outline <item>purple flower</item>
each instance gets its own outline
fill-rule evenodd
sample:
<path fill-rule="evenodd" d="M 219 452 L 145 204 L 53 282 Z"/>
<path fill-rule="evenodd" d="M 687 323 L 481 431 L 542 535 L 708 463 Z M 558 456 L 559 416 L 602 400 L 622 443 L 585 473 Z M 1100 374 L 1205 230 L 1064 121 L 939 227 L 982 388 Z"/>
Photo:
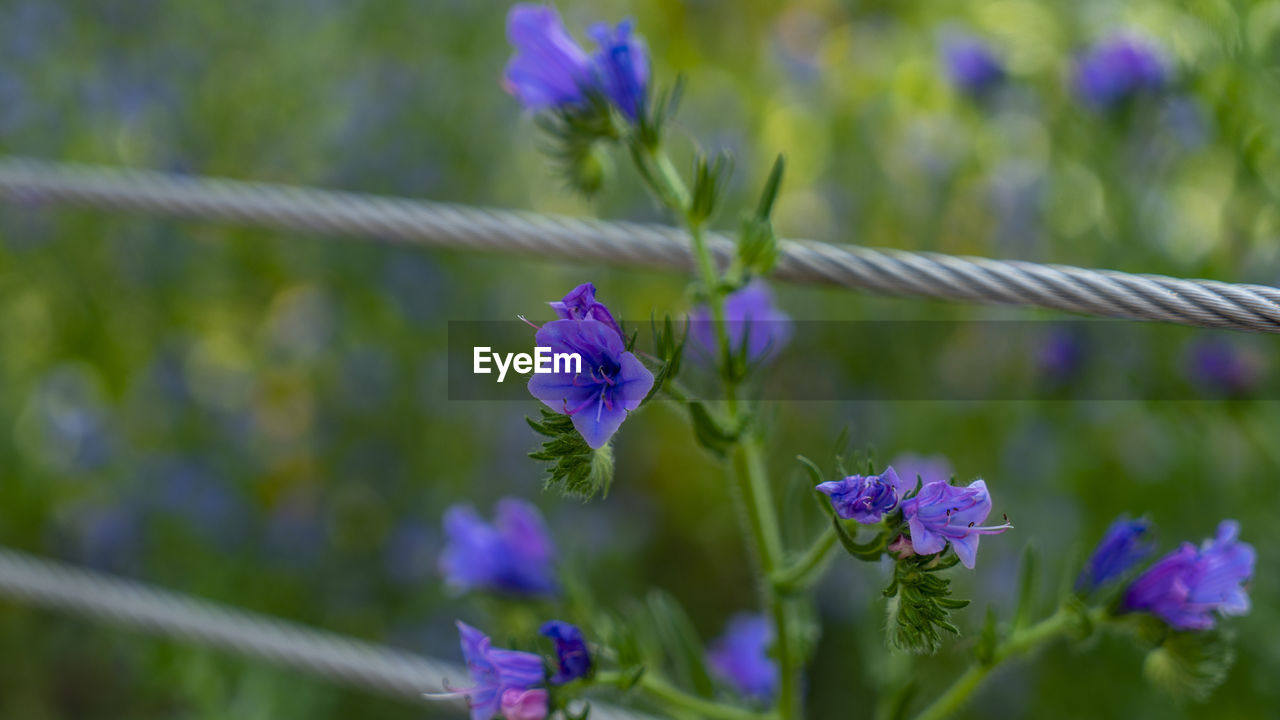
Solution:
<path fill-rule="evenodd" d="M 714 642 L 707 656 L 707 663 L 715 674 L 743 695 L 766 703 L 775 695 L 779 679 L 779 670 L 777 664 L 768 654 L 773 641 L 773 629 L 767 618 L 759 614 L 739 613 L 730 618 L 724 634 Z"/>
<path fill-rule="evenodd" d="M 554 620 L 546 623 L 540 628 L 540 634 L 553 640 L 555 646 L 558 663 L 558 671 L 550 680 L 551 684 L 560 685 L 587 676 L 592 668 L 592 661 L 582 633 L 577 627 L 569 623 Z"/>
<path fill-rule="evenodd" d="M 1145 519 L 1130 520 L 1122 516 L 1115 521 L 1106 532 L 1076 582 L 1075 587 L 1078 592 L 1091 592 L 1122 576 L 1152 553 L 1154 545 L 1150 538 L 1150 523 Z"/>
<path fill-rule="evenodd" d="M 1243 351 L 1236 345 L 1228 341 L 1216 339 L 1204 339 L 1192 343 L 1187 352 L 1186 373 L 1192 381 L 1208 391 L 1230 395 L 1244 394 L 1255 388 L 1260 382 L 1263 372 L 1259 358 Z"/>
<path fill-rule="evenodd" d="M 1004 79 L 1004 68 L 999 59 L 989 46 L 977 38 L 966 36 L 954 36 L 946 39 L 942 46 L 942 56 L 949 79 L 954 86 L 965 92 L 977 94 L 995 85 Z"/>
<path fill-rule="evenodd" d="M 949 541 L 965 568 L 972 569 L 975 565 L 977 547 L 981 535 L 1000 533 L 1013 527 L 1008 522 L 995 526 L 981 526 L 991 511 L 991 500 L 984 481 L 979 479 L 965 487 L 957 487 L 945 482 L 936 482 L 924 485 L 917 495 L 904 501 L 901 506 L 910 531 L 912 547 L 917 555 L 928 555 L 942 552 Z"/>
<path fill-rule="evenodd" d="M 589 57 L 566 31 L 558 13 L 551 6 L 536 4 L 517 4 L 512 7 L 507 16 L 507 36 L 516 51 L 506 67 L 503 85 L 528 109 L 537 110 L 581 103 L 593 84 L 594 71 Z"/>
<path fill-rule="evenodd" d="M 1077 94 L 1085 103 L 1097 108 L 1107 108 L 1147 91 L 1157 91 L 1163 87 L 1167 79 L 1167 69 L 1159 51 L 1152 45 L 1142 40 L 1129 37 L 1115 37 L 1096 44 L 1078 59 L 1074 73 L 1074 86 Z"/>
<path fill-rule="evenodd" d="M 564 367 L 565 372 L 534 374 L 527 385 L 530 393 L 553 410 L 571 416 L 573 425 L 591 448 L 598 449 L 607 443 L 631 411 L 637 409 L 654 384 L 654 375 L 631 353 L 626 351 L 622 335 L 600 320 L 552 320 L 536 332 L 536 346 L 550 348 L 550 352 L 576 354 L 581 358 L 581 368 Z M 582 372 L 569 372 L 575 368 Z"/>
<path fill-rule="evenodd" d="M 1173 628 L 1181 630 L 1201 630 L 1213 628 L 1216 623 L 1215 612 L 1224 615 L 1243 615 L 1250 610 L 1250 601 L 1244 585 L 1253 577 L 1256 554 L 1253 546 L 1238 541 L 1239 525 L 1234 521 L 1223 521 L 1218 527 L 1216 537 L 1207 541 L 1198 549 L 1190 543 L 1185 543 L 1159 560 L 1130 585 L 1123 599 L 1122 606 L 1127 611 L 1145 611 L 1163 619 Z"/>
<path fill-rule="evenodd" d="M 1044 378 L 1054 382 L 1065 382 L 1074 376 L 1081 368 L 1084 358 L 1084 349 L 1080 339 L 1077 335 L 1067 330 L 1055 329 L 1046 336 L 1038 350 L 1036 364 Z"/>
<path fill-rule="evenodd" d="M 544 682 L 543 660 L 538 656 L 528 653 L 491 647 L 490 637 L 458 620 L 461 646 L 473 687 L 436 696 L 441 697 L 466 696 L 472 720 L 492 720 L 500 716 L 510 720 L 540 720 L 547 715 L 547 697 L 545 692 L 533 689 Z"/>
<path fill-rule="evenodd" d="M 849 476 L 839 481 L 824 482 L 817 486 L 817 490 L 828 495 L 837 515 L 844 519 L 852 519 L 863 524 L 874 524 L 879 522 L 883 515 L 896 509 L 900 498 L 914 488 L 914 482 L 901 481 L 893 466 L 889 466 L 879 476 Z"/>
<path fill-rule="evenodd" d="M 606 96 L 631 120 L 635 122 L 643 112 L 647 97 L 650 67 L 647 49 L 642 39 L 633 33 L 633 23 L 630 19 L 620 22 L 612 31 L 607 24 L 595 24 L 588 32 L 600 48 L 593 58 Z"/>
<path fill-rule="evenodd" d="M 923 486 L 934 482 L 948 482 L 954 473 L 952 463 L 942 454 L 924 455 L 909 452 L 900 454 L 891 461 L 892 466 L 899 469 L 899 473 L 907 487 L 907 491 L 913 490 L 918 479 Z"/>
<path fill-rule="evenodd" d="M 560 319 L 573 320 L 596 320 L 604 323 L 614 330 L 621 337 L 623 333 L 606 306 L 595 299 L 596 288 L 593 284 L 588 282 L 578 286 L 571 291 L 560 301 L 555 301 L 548 303 Z"/>
<path fill-rule="evenodd" d="M 792 334 L 791 318 L 775 306 L 772 291 L 763 280 L 755 279 L 742 288 L 726 296 L 724 303 L 726 328 L 731 348 L 735 352 L 745 347 L 748 361 L 757 363 L 788 345 Z M 690 333 L 692 340 L 706 352 L 718 356 L 716 335 L 709 307 L 700 306 L 690 314 Z"/>
<path fill-rule="evenodd" d="M 542 517 L 534 506 L 524 501 L 505 497 L 496 504 L 494 525 L 487 524 L 470 505 L 455 505 L 446 511 L 444 526 L 447 542 L 439 558 L 439 568 L 449 585 L 460 591 L 483 590 L 505 592 L 520 595 L 542 595 L 554 593 L 557 587 L 554 572 L 555 549 Z"/>

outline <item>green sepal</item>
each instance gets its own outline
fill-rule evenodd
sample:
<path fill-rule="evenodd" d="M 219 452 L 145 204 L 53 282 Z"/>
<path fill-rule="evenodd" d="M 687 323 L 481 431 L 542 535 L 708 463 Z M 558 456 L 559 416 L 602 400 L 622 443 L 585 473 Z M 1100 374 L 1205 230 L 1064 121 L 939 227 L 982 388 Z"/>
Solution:
<path fill-rule="evenodd" d="M 996 614 L 994 608 L 989 606 L 986 615 L 983 627 L 974 650 L 975 659 L 983 666 L 989 666 L 994 664 L 996 651 L 999 643 L 999 635 Z"/>
<path fill-rule="evenodd" d="M 884 593 L 889 599 L 888 611 L 889 615 L 888 629 L 890 642 L 894 647 L 908 652 L 933 654 L 941 647 L 944 633 L 959 635 L 959 630 L 950 620 L 950 612 L 968 605 L 970 601 L 951 597 L 950 580 L 939 576 L 938 572 L 953 565 L 936 556 L 910 556 L 895 562 L 893 579 Z"/>
<path fill-rule="evenodd" d="M 741 424 L 737 427 L 730 428 L 722 421 L 713 416 L 704 403 L 699 401 L 688 402 L 689 413 L 695 432 L 695 438 L 700 445 L 722 458 L 726 456 L 727 452 L 738 440 L 741 436 L 744 428 Z"/>
<path fill-rule="evenodd" d="M 700 153 L 695 159 L 691 201 L 688 212 L 690 224 L 701 224 L 711 219 L 718 208 L 719 202 L 732 171 L 732 158 L 726 151 L 720 151 L 715 154 L 714 159 Z"/>
<path fill-rule="evenodd" d="M 887 535 L 881 530 L 873 540 L 860 545 L 845 526 L 844 522 L 839 517 L 832 515 L 832 526 L 843 548 L 852 556 L 863 561 L 873 562 L 878 561 L 883 554 L 887 544 Z"/>
<path fill-rule="evenodd" d="M 661 325 L 651 316 L 651 328 L 654 339 L 654 355 L 659 363 L 654 371 L 654 384 L 642 402 L 642 405 L 648 402 L 659 393 L 667 382 L 675 378 L 680 370 L 689 332 L 689 323 L 685 322 L 681 331 L 677 331 L 670 315 L 665 315 Z"/>
<path fill-rule="evenodd" d="M 607 444 L 598 449 L 592 449 L 573 426 L 570 416 L 552 412 L 545 408 L 540 408 L 541 421 L 536 421 L 526 417 L 526 421 L 534 431 L 548 438 L 542 442 L 540 449 L 527 454 L 532 459 L 549 463 L 545 485 L 549 489 L 554 489 L 566 496 L 589 500 L 599 494 L 607 496 L 613 477 L 614 463 L 611 445 Z"/>
<path fill-rule="evenodd" d="M 1170 631 L 1160 645 L 1148 653 L 1143 664 L 1144 675 L 1154 685 L 1174 696 L 1204 702 L 1222 684 L 1235 660 L 1234 638 L 1231 632 L 1219 629 L 1193 632 Z"/>

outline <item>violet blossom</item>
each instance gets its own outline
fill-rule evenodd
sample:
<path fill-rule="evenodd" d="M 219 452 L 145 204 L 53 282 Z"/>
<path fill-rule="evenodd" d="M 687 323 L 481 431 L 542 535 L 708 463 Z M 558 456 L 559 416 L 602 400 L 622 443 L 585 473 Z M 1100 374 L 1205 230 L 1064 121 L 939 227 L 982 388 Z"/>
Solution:
<path fill-rule="evenodd" d="M 456 505 L 448 509 L 443 521 L 447 543 L 439 558 L 439 568 L 449 585 L 459 591 L 486 590 L 529 596 L 553 594 L 557 587 L 554 570 L 555 548 L 541 515 L 532 504 L 513 498 L 504 498 L 497 503 L 494 524 L 486 523 L 470 505 Z"/>
<path fill-rule="evenodd" d="M 777 663 L 768 653 L 774 640 L 772 626 L 766 617 L 759 614 L 739 613 L 730 618 L 723 635 L 714 641 L 707 655 L 707 664 L 714 674 L 743 695 L 764 702 L 770 701 L 776 693 L 780 674 Z"/>
<path fill-rule="evenodd" d="M 1133 521 L 1121 516 L 1110 526 L 1077 579 L 1075 587 L 1078 592 L 1089 593 L 1124 575 L 1153 552 L 1154 546 L 1150 536 L 1150 521 L 1140 518 Z"/>
<path fill-rule="evenodd" d="M 1229 520 L 1219 524 L 1215 538 L 1206 541 L 1199 549 L 1188 542 L 1167 554 L 1134 580 L 1127 590 L 1122 601 L 1122 609 L 1129 611 L 1145 611 L 1162 619 L 1177 630 L 1202 630 L 1214 628 L 1216 615 L 1244 615 L 1250 610 L 1250 600 L 1245 586 L 1253 577 L 1256 553 L 1252 545 L 1238 541 L 1239 524 Z"/>
<path fill-rule="evenodd" d="M 964 567 L 971 569 L 975 566 L 977 546 L 981 535 L 1001 533 L 1013 527 L 1008 522 L 992 526 L 981 526 L 991 511 L 991 499 L 984 480 L 978 479 L 966 487 L 957 487 L 944 482 L 935 482 L 924 485 L 918 494 L 902 502 L 901 507 L 910 532 L 912 548 L 916 554 L 927 555 L 942 552 L 949 541 Z"/>
<path fill-rule="evenodd" d="M 556 685 L 564 684 L 587 676 L 592 668 L 592 660 L 581 630 L 570 623 L 555 620 L 546 622 L 540 629 L 540 634 L 551 639 L 555 646 L 558 668 L 556 673 L 550 680 L 551 684 Z"/>
<path fill-rule="evenodd" d="M 852 519 L 863 524 L 879 523 L 883 515 L 896 509 L 900 499 L 914 487 L 914 481 L 906 482 L 900 479 L 893 467 L 889 465 L 882 474 L 869 476 L 853 475 L 838 481 L 825 482 L 817 485 L 817 490 L 828 496 L 838 517 L 845 519 Z"/>
<path fill-rule="evenodd" d="M 461 647 L 472 684 L 469 688 L 427 696 L 438 698 L 463 696 L 467 699 L 471 720 L 492 720 L 499 717 L 509 720 L 542 720 L 548 715 L 548 696 L 546 690 L 537 687 L 544 682 L 544 670 L 542 658 L 534 654 L 492 647 L 490 638 L 477 629 L 458 620 Z"/>

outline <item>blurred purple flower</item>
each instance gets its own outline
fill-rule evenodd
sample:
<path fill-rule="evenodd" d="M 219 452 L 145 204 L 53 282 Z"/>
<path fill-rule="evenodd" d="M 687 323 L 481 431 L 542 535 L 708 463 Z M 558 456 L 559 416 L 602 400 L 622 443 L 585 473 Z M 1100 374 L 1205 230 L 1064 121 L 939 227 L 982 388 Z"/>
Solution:
<path fill-rule="evenodd" d="M 1074 72 L 1074 88 L 1081 100 L 1096 108 L 1109 108 L 1144 92 L 1161 90 L 1167 81 L 1168 71 L 1160 51 L 1150 43 L 1134 37 L 1117 36 L 1097 43 L 1078 59 Z"/>
<path fill-rule="evenodd" d="M 1001 82 L 1005 75 L 1002 63 L 990 46 L 977 38 L 965 35 L 953 35 L 943 40 L 941 52 L 949 80 L 957 88 L 968 93 L 976 94 L 986 90 Z"/>
<path fill-rule="evenodd" d="M 766 282 L 760 279 L 754 279 L 744 287 L 726 296 L 724 303 L 725 322 L 731 349 L 736 352 L 745 347 L 748 361 L 754 363 L 770 357 L 788 344 L 792 336 L 793 328 L 790 317 L 776 307 L 773 294 Z M 690 339 L 706 353 L 717 356 L 717 339 L 710 309 L 701 305 L 690 314 Z"/>
<path fill-rule="evenodd" d="M 984 481 L 979 479 L 965 487 L 956 487 L 944 482 L 925 484 L 917 495 L 904 501 L 901 506 L 910 531 L 912 546 L 916 554 L 927 555 L 942 552 L 949 541 L 964 566 L 971 569 L 975 566 L 977 546 L 981 535 L 1001 533 L 1013 527 L 1008 522 L 994 526 L 981 526 L 991 511 L 991 500 Z"/>
<path fill-rule="evenodd" d="M 533 374 L 528 383 L 530 393 L 554 411 L 571 416 L 573 424 L 590 448 L 597 449 L 606 445 L 630 412 L 638 408 L 653 386 L 654 376 L 632 353 L 626 351 L 623 338 L 611 327 L 599 320 L 559 320 L 546 323 L 536 332 L 536 346 L 550 348 L 551 353 L 577 354 L 581 359 L 581 373 L 566 372 Z"/>
<path fill-rule="evenodd" d="M 555 301 L 548 303 L 560 319 L 569 320 L 596 320 L 602 322 L 610 327 L 622 338 L 623 332 L 606 306 L 595 299 L 596 287 L 590 282 L 577 286 L 560 301 Z"/>
<path fill-rule="evenodd" d="M 1048 333 L 1039 348 L 1036 357 L 1036 364 L 1042 376 L 1054 382 L 1066 382 L 1078 372 L 1084 359 L 1084 348 L 1078 336 L 1070 331 L 1058 328 Z"/>
<path fill-rule="evenodd" d="M 759 614 L 740 613 L 731 617 L 723 635 L 714 641 L 707 655 L 707 663 L 712 672 L 744 696 L 763 702 L 771 701 L 776 692 L 779 681 L 779 668 L 769 654 L 773 639 L 773 629 L 767 618 Z"/>
<path fill-rule="evenodd" d="M 1122 516 L 1110 526 L 1077 579 L 1075 586 L 1076 592 L 1089 593 L 1124 575 L 1153 552 L 1154 544 L 1150 537 L 1150 523 L 1145 519 L 1130 520 Z"/>
<path fill-rule="evenodd" d="M 384 560 L 389 577 L 395 582 L 406 585 L 418 585 L 431 576 L 433 569 L 434 546 L 438 543 L 433 530 L 425 524 L 416 520 L 408 520 L 400 523 L 393 530 L 386 544 Z"/>
<path fill-rule="evenodd" d="M 598 24 L 589 29 L 589 34 L 599 46 L 599 51 L 593 57 L 605 94 L 631 121 L 636 121 L 643 113 L 647 98 L 650 67 L 648 52 L 643 39 L 633 33 L 633 23 L 630 19 L 619 22 L 612 31 L 607 24 Z"/>
<path fill-rule="evenodd" d="M 917 481 L 924 485 L 936 482 L 948 482 L 954 473 L 951 462 L 942 454 L 924 455 L 908 452 L 900 454 L 892 460 L 891 465 L 898 469 L 898 473 L 907 487 L 908 492 L 915 488 Z"/>
<path fill-rule="evenodd" d="M 1256 553 L 1252 546 L 1238 541 L 1239 527 L 1237 522 L 1228 520 L 1219 524 L 1215 538 L 1208 540 L 1198 549 L 1190 543 L 1185 543 L 1159 560 L 1132 583 L 1123 598 L 1122 607 L 1129 611 L 1145 611 L 1161 618 L 1178 630 L 1201 630 L 1213 628 L 1216 623 L 1215 612 L 1224 615 L 1244 615 L 1250 610 L 1250 600 L 1244 585 L 1253 578 Z"/>
<path fill-rule="evenodd" d="M 1208 391 L 1228 395 L 1240 395 L 1254 390 L 1262 380 L 1263 370 L 1261 359 L 1246 352 L 1232 341 L 1216 338 L 1204 338 L 1190 343 L 1186 356 L 1186 373 L 1191 381 Z"/>
<path fill-rule="evenodd" d="M 445 511 L 444 526 L 447 543 L 439 556 L 439 568 L 449 585 L 460 591 L 482 590 L 504 592 L 519 595 L 545 595 L 555 593 L 557 586 L 554 570 L 555 548 L 539 511 L 530 503 L 513 498 L 502 498 L 496 505 L 494 524 L 486 523 L 470 505 L 456 505 Z"/>
<path fill-rule="evenodd" d="M 579 628 L 569 623 L 554 620 L 546 622 L 540 629 L 540 634 L 553 640 L 556 651 L 558 666 L 557 672 L 550 680 L 551 684 L 558 685 L 567 683 L 586 676 L 591 672 L 592 661 L 582 633 Z"/>
<path fill-rule="evenodd" d="M 447 697 L 466 696 L 472 720 L 492 720 L 501 716 L 509 720 L 540 720 L 547 715 L 547 697 L 545 692 L 533 689 L 544 682 L 544 670 L 542 657 L 528 653 L 492 647 L 490 638 L 477 629 L 458 621 L 460 643 L 472 684 L 470 688 L 440 694 L 433 697 Z"/>
<path fill-rule="evenodd" d="M 852 519 L 863 524 L 874 524 L 879 522 L 883 515 L 896 509 L 900 498 L 915 487 L 914 481 L 908 482 L 900 480 L 893 467 L 889 466 L 879 476 L 849 476 L 839 481 L 825 482 L 817 485 L 817 490 L 828 496 L 837 515 L 844 519 Z"/>
<path fill-rule="evenodd" d="M 548 5 L 516 4 L 507 14 L 507 37 L 517 51 L 507 65 L 504 75 L 504 86 L 529 110 L 560 107 L 581 103 L 594 82 L 591 60 L 567 32 L 557 11 Z"/>

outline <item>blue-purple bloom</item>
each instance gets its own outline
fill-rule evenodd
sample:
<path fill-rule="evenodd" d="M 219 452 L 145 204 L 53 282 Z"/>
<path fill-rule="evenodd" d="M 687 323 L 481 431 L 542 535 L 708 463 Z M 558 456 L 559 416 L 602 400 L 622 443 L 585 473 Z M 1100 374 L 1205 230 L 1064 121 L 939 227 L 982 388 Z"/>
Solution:
<path fill-rule="evenodd" d="M 942 552 L 949 541 L 964 567 L 974 569 L 980 535 L 1001 533 L 1013 526 L 1007 522 L 994 526 L 981 526 L 991 511 L 991 499 L 984 480 L 978 479 L 966 487 L 957 487 L 945 482 L 925 484 L 917 495 L 902 502 L 901 507 L 908 524 L 912 548 L 916 554 L 927 555 Z"/>
<path fill-rule="evenodd" d="M 1125 610 L 1148 612 L 1164 620 L 1172 627 L 1179 630 L 1204 630 L 1213 628 L 1216 623 L 1215 612 L 1222 615 L 1244 615 L 1250 610 L 1250 601 L 1245 586 L 1253 577 L 1256 553 L 1252 545 L 1238 541 L 1239 525 L 1234 521 L 1223 521 L 1218 527 L 1215 538 L 1208 540 L 1198 549 L 1192 543 L 1185 543 L 1156 562 L 1130 585 L 1121 603 Z"/>
<path fill-rule="evenodd" d="M 557 673 L 549 680 L 554 685 L 560 685 L 588 676 L 592 667 L 592 660 L 581 630 L 570 623 L 555 620 L 546 622 L 540 629 L 540 634 L 554 641 L 558 665 Z"/>
<path fill-rule="evenodd" d="M 1131 520 L 1122 516 L 1110 526 L 1077 579 L 1075 587 L 1078 592 L 1086 593 L 1091 592 L 1124 575 L 1153 552 L 1154 544 L 1150 536 L 1150 522 L 1142 518 Z"/>
<path fill-rule="evenodd" d="M 883 515 L 897 508 L 900 498 L 914 488 L 914 480 L 909 482 L 901 480 L 893 467 L 889 465 L 882 474 L 869 476 L 853 475 L 838 481 L 825 482 L 818 485 L 816 490 L 828 495 L 838 517 L 845 519 L 852 519 L 863 524 L 874 524 L 879 522 Z"/>
<path fill-rule="evenodd" d="M 1078 58 L 1074 74 L 1074 85 L 1077 95 L 1086 103 L 1096 108 L 1108 108 L 1143 93 L 1162 89 L 1166 83 L 1168 71 L 1159 50 L 1149 43 L 1136 38 L 1120 36 L 1101 41 Z"/>
<path fill-rule="evenodd" d="M 540 720 L 547 715 L 547 691 L 537 688 L 545 678 L 542 658 L 534 654 L 492 647 L 490 638 L 477 629 L 458 621 L 461 647 L 472 683 L 470 688 L 450 692 L 443 696 L 466 696 L 472 720 L 492 720 L 500 716 L 510 720 Z"/>
<path fill-rule="evenodd" d="M 1062 329 L 1055 329 L 1048 334 L 1039 348 L 1036 358 L 1036 364 L 1043 377 L 1054 382 L 1064 382 L 1072 378 L 1080 369 L 1084 360 L 1084 348 L 1079 337 L 1070 331 Z"/>
<path fill-rule="evenodd" d="M 735 352 L 745 348 L 748 362 L 759 362 L 779 351 L 789 343 L 793 329 L 790 316 L 776 307 L 772 291 L 763 280 L 755 279 L 742 288 L 727 295 L 724 300 L 725 325 L 731 349 Z M 707 306 L 700 306 L 690 314 L 690 337 L 705 352 L 716 354 L 717 340 L 711 312 Z"/>
<path fill-rule="evenodd" d="M 552 6 L 536 4 L 516 4 L 510 10 L 507 17 L 507 36 L 516 51 L 506 67 L 503 85 L 528 109 L 535 110 L 573 105 L 583 102 L 589 89 L 593 86 L 595 72 L 589 57 L 567 32 L 557 11 Z"/>
<path fill-rule="evenodd" d="M 770 701 L 776 692 L 779 681 L 779 669 L 775 660 L 769 656 L 769 650 L 774 640 L 772 626 L 765 616 L 758 614 L 739 613 L 730 618 L 724 634 L 713 643 L 707 655 L 707 664 L 714 674 L 744 696 L 764 702 Z"/>
<path fill-rule="evenodd" d="M 632 121 L 637 120 L 643 113 L 647 98 L 650 69 L 649 57 L 646 46 L 641 37 L 633 33 L 633 23 L 630 19 L 619 22 L 612 31 L 607 24 L 595 24 L 588 32 L 600 48 L 593 58 L 606 96 Z"/>
<path fill-rule="evenodd" d="M 1264 375 L 1260 358 L 1249 354 L 1231 342 L 1215 338 L 1206 338 L 1193 342 L 1188 349 L 1186 359 L 1186 372 L 1191 381 L 1208 391 L 1228 395 L 1244 394 L 1256 388 Z"/>
<path fill-rule="evenodd" d="M 596 320 L 606 324 L 621 336 L 624 334 L 606 306 L 595 299 L 596 288 L 593 283 L 588 282 L 577 286 L 560 301 L 553 301 L 548 303 L 560 319 L 571 320 Z"/>
<path fill-rule="evenodd" d="M 991 48 L 979 39 L 969 36 L 953 36 L 945 39 L 942 45 L 942 56 L 949 79 L 953 85 L 962 91 L 975 94 L 986 90 L 1001 82 L 1005 75 L 1003 64 Z"/>
<path fill-rule="evenodd" d="M 522 595 L 545 595 L 554 593 L 557 588 L 554 569 L 555 549 L 541 514 L 532 504 L 513 498 L 503 498 L 497 503 L 494 524 L 486 523 L 470 505 L 456 505 L 448 509 L 444 518 L 444 526 L 447 542 L 439 557 L 439 568 L 449 585 L 459 591 L 486 590 Z"/>
<path fill-rule="evenodd" d="M 653 386 L 655 376 L 630 352 L 626 351 L 624 341 L 607 309 L 594 300 L 594 287 L 588 284 L 575 288 L 560 304 L 552 303 L 558 313 L 577 319 L 563 319 L 546 323 L 536 333 L 536 346 L 549 348 L 552 355 L 561 353 L 576 354 L 581 358 L 581 372 L 570 372 L 573 368 L 565 367 L 563 372 L 533 374 L 527 385 L 530 393 L 554 411 L 571 416 L 573 425 L 591 448 L 598 449 L 606 445 L 630 412 L 638 408 Z"/>

